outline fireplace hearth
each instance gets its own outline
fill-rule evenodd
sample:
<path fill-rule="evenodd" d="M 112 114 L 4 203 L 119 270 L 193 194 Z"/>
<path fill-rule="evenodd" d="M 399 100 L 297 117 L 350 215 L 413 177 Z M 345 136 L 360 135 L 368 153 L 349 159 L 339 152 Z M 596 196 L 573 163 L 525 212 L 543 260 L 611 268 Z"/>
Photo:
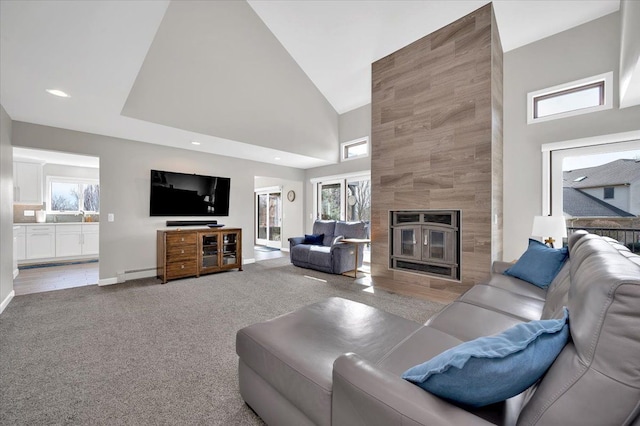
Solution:
<path fill-rule="evenodd" d="M 392 269 L 456 280 L 460 280 L 460 210 L 402 210 L 404 211 L 390 211 L 390 268 Z"/>

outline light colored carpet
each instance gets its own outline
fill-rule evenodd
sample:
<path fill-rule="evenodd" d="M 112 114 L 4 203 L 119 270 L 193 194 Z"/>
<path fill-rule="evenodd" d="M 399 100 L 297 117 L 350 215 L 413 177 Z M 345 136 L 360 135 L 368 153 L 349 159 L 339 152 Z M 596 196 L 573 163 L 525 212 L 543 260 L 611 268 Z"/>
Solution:
<path fill-rule="evenodd" d="M 331 296 L 338 296 L 368 304 L 409 319 L 423 322 L 443 308 L 441 304 L 378 291 L 373 296 L 347 277 L 325 274 L 295 267 L 284 258 L 246 265 L 244 272 L 230 272 L 174 281 L 162 286 L 157 279 L 144 279 L 106 287 L 90 286 L 15 297 L 0 317 L 0 424 L 169 424 L 258 425 L 263 423 L 243 402 L 238 391 L 235 334 L 238 329 L 253 323 L 266 320 Z M 304 275 L 323 279 L 327 282 L 305 278 Z"/>

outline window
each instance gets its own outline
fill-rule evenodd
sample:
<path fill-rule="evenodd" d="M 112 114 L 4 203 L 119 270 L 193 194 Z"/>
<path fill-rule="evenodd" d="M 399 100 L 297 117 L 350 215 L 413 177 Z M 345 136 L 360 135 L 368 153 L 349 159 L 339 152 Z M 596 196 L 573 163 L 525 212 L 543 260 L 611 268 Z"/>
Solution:
<path fill-rule="evenodd" d="M 364 138 L 366 139 L 361 139 L 343 143 L 341 145 L 341 160 L 343 161 L 350 160 L 358 158 L 367 157 L 369 151 L 368 142 L 368 138 Z"/>
<path fill-rule="evenodd" d="M 100 190 L 98 182 L 92 180 L 72 178 L 52 177 L 47 177 L 47 190 L 49 211 L 57 211 L 61 212 L 68 211 L 72 211 L 99 212 Z"/>
<path fill-rule="evenodd" d="M 604 74 L 534 92 L 528 93 L 528 123 L 552 120 L 612 108 L 612 73 Z"/>
<path fill-rule="evenodd" d="M 604 187 L 604 199 L 613 199 L 614 197 L 614 187 Z"/>

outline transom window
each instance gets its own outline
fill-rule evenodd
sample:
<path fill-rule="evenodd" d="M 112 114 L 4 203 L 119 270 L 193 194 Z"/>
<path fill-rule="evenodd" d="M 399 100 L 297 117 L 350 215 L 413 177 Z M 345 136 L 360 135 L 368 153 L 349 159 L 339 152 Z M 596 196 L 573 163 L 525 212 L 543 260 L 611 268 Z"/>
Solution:
<path fill-rule="evenodd" d="M 47 177 L 47 190 L 49 211 L 62 212 L 76 212 L 80 211 L 89 212 L 99 212 L 100 196 L 100 187 L 97 181 L 86 179 L 67 178 L 59 177 Z"/>
<path fill-rule="evenodd" d="M 528 124 L 562 118 L 612 108 L 612 72 L 600 75 L 529 93 L 528 98 Z"/>
<path fill-rule="evenodd" d="M 343 143 L 341 145 L 341 161 L 356 159 L 357 158 L 367 157 L 369 152 L 369 143 L 368 138 L 363 138 L 365 139 L 361 139 Z"/>

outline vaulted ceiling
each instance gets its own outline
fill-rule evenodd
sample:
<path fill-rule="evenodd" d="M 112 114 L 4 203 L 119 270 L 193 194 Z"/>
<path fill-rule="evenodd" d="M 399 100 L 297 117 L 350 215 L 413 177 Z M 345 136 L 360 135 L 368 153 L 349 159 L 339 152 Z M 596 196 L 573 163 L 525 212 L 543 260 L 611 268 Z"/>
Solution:
<path fill-rule="evenodd" d="M 0 4 L 0 103 L 15 120 L 303 168 L 318 166 L 337 162 L 338 115 L 370 103 L 371 63 L 488 3 L 484 0 L 374 1 L 294 1 L 288 0 L 210 1 L 25 1 L 3 0 Z M 505 52 L 619 10 L 620 0 L 564 1 L 503 0 L 493 3 Z M 72 96 L 66 99 L 54 97 L 44 91 L 51 88 L 63 90 Z"/>

